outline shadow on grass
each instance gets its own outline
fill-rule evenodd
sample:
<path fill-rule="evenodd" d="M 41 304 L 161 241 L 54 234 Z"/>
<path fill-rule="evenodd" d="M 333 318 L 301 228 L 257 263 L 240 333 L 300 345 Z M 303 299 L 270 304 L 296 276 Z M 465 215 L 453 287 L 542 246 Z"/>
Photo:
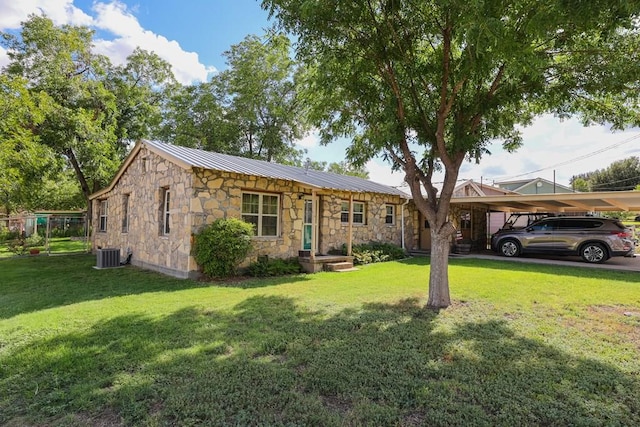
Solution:
<path fill-rule="evenodd" d="M 619 271 L 603 269 L 582 267 L 576 261 L 576 265 L 556 265 L 529 263 L 506 260 L 491 260 L 475 258 L 471 257 L 467 258 L 458 258 L 449 258 L 449 266 L 481 268 L 499 270 L 504 271 L 546 273 L 558 276 L 564 276 L 580 278 L 605 278 L 608 280 L 621 281 L 635 283 L 640 283 L 640 273 L 633 271 Z M 421 265 L 428 266 L 430 263 L 430 257 L 416 257 L 397 261 L 398 262 L 409 265 Z"/>
<path fill-rule="evenodd" d="M 640 425 L 640 380 L 606 364 L 571 356 L 545 344 L 516 335 L 504 321 L 461 323 L 447 331 L 437 326 L 438 313 L 421 309 L 417 301 L 407 300 L 394 305 L 371 304 L 358 311 L 351 309 L 330 317 L 298 308 L 289 297 L 257 296 L 245 300 L 229 312 L 188 308 L 159 319 L 128 315 L 94 325 L 89 330 L 38 340 L 0 356 L 0 424 L 111 425 L 453 425 Z"/>
<path fill-rule="evenodd" d="M 164 275 L 130 266 L 122 268 L 99 270 L 94 269 L 96 256 L 83 254 L 57 257 L 31 257 L 1 261 L 0 266 L 0 319 L 12 317 L 19 314 L 87 301 L 152 292 L 170 292 L 202 287 L 221 286 L 234 286 L 245 288 L 272 286 L 306 280 L 305 275 L 293 276 L 264 280 L 252 279 L 235 283 L 231 282 L 225 283 L 175 279 Z"/>

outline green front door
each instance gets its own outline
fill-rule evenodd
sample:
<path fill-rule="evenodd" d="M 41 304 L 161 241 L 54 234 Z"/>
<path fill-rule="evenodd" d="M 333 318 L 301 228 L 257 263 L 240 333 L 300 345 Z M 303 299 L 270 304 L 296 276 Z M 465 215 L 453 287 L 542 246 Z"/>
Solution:
<path fill-rule="evenodd" d="M 304 208 L 303 221 L 303 229 L 302 250 L 311 250 L 312 246 L 313 224 L 313 205 L 312 200 L 305 200 Z"/>

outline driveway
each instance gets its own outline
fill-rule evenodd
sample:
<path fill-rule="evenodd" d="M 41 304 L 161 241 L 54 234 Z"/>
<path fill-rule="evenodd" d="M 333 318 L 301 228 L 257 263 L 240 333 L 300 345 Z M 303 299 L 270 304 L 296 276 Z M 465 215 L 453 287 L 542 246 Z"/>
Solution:
<path fill-rule="evenodd" d="M 572 266 L 582 268 L 592 268 L 608 270 L 629 271 L 633 271 L 640 272 L 640 255 L 633 257 L 613 257 L 601 264 L 592 264 L 584 262 L 579 256 L 557 256 L 528 254 L 514 258 L 508 258 L 488 252 L 486 253 L 473 253 L 466 255 L 461 255 L 451 254 L 455 257 L 471 257 L 481 259 L 498 260 L 508 262 L 515 262 Z"/>

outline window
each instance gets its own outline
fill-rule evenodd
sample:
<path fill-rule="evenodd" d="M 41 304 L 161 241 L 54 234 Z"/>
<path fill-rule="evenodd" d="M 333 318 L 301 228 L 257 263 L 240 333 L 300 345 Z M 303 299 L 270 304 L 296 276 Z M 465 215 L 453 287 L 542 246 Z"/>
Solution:
<path fill-rule="evenodd" d="M 100 203 L 99 208 L 99 231 L 102 232 L 106 232 L 107 230 L 107 222 L 108 204 L 107 200 L 102 200 L 98 203 Z"/>
<path fill-rule="evenodd" d="M 129 217 L 129 194 L 125 194 L 124 196 L 123 194 L 122 205 L 122 233 L 128 233 Z"/>
<path fill-rule="evenodd" d="M 254 193 L 243 193 L 242 198 L 242 219 L 246 222 L 253 224 L 257 236 L 265 237 L 278 235 L 279 214 L 279 196 L 266 194 Z"/>
<path fill-rule="evenodd" d="M 365 208 L 364 203 L 360 202 L 353 202 L 353 224 L 364 224 L 365 212 Z M 341 204 L 341 223 L 349 223 L 349 202 L 343 201 Z"/>
<path fill-rule="evenodd" d="M 162 200 L 161 211 L 162 215 L 161 220 L 161 235 L 169 235 L 170 231 L 170 192 L 169 188 L 162 188 Z"/>
<path fill-rule="evenodd" d="M 390 225 L 396 224 L 395 223 L 395 206 L 393 205 L 386 205 L 385 208 L 386 211 L 385 216 L 385 224 Z"/>

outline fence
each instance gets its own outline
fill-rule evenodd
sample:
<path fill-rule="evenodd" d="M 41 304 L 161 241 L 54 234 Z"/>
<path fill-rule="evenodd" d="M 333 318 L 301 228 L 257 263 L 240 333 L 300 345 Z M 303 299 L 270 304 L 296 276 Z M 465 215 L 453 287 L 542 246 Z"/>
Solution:
<path fill-rule="evenodd" d="M 6 258 L 16 256 L 39 255 L 53 255 L 88 252 L 89 248 L 89 229 L 86 214 L 82 213 L 69 212 L 65 213 L 48 213 L 7 217 L 0 217 L 0 258 Z"/>

